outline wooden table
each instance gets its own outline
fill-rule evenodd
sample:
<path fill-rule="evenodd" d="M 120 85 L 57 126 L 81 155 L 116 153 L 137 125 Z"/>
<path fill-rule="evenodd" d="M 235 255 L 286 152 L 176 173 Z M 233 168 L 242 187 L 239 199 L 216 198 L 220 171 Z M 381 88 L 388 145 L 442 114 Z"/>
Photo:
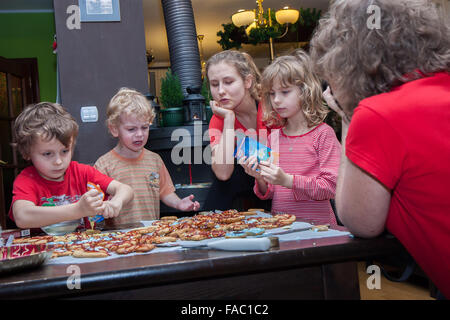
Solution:
<path fill-rule="evenodd" d="M 356 261 L 398 253 L 404 249 L 398 241 L 391 236 L 383 236 L 373 239 L 361 239 L 341 236 L 339 237 L 282 242 L 279 247 L 266 252 L 235 252 L 200 249 L 185 249 L 168 252 L 127 256 L 115 259 L 77 265 L 81 273 L 80 288 L 69 289 L 67 283 L 69 277 L 74 275 L 68 265 L 44 265 L 39 268 L 22 272 L 17 274 L 0 275 L 0 299 L 58 298 L 105 299 L 294 299 L 359 299 L 359 286 Z"/>

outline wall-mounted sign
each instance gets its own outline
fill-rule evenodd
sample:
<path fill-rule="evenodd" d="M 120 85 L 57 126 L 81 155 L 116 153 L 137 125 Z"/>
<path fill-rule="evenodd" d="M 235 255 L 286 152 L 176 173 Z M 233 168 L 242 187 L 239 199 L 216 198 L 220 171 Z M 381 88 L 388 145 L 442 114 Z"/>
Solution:
<path fill-rule="evenodd" d="M 93 22 L 116 21 L 120 21 L 120 5 L 119 0 L 79 0 L 80 18 L 81 22 Z"/>

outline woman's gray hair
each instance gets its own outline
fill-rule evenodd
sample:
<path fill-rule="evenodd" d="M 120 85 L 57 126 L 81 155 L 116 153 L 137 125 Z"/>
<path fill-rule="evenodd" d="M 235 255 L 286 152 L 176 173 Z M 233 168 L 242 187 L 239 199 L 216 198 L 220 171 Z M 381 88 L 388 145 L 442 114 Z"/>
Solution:
<path fill-rule="evenodd" d="M 342 106 L 349 116 L 362 99 L 385 92 L 402 83 L 420 78 L 422 74 L 427 75 L 442 71 L 450 72 L 450 27 L 445 15 L 437 10 L 434 4 L 426 0 L 337 0 L 332 2 L 329 11 L 320 21 L 311 41 L 311 55 L 317 72 L 321 78 L 333 84 L 333 91 L 345 96 L 346 103 Z M 368 10 L 371 5 L 379 10 L 379 17 L 374 16 L 377 12 Z M 373 18 L 379 18 L 379 24 L 371 24 Z"/>

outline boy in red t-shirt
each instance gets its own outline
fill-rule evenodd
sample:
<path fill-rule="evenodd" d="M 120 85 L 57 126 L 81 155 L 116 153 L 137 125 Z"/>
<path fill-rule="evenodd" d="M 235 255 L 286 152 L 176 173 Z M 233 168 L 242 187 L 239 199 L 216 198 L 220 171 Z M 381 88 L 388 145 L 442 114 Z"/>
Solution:
<path fill-rule="evenodd" d="M 31 161 L 33 165 L 24 169 L 15 179 L 13 189 L 13 197 L 9 215 L 19 228 L 35 228 L 45 226 L 64 221 L 80 219 L 85 216 L 103 215 L 104 219 L 118 216 L 123 206 L 133 198 L 133 192 L 130 187 L 110 178 L 88 165 L 81 164 L 71 160 L 78 131 L 78 125 L 71 115 L 60 105 L 47 102 L 42 102 L 28 107 L 19 115 L 15 122 L 15 137 L 19 151 L 25 160 Z M 103 191 L 111 196 L 108 200 L 103 201 L 103 196 L 96 190 L 87 191 L 87 182 L 98 184 Z"/>

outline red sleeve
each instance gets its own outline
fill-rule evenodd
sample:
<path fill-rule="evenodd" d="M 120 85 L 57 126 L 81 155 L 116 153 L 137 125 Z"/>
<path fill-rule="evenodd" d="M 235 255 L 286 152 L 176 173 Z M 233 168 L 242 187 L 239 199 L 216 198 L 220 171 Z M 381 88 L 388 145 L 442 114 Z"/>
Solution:
<path fill-rule="evenodd" d="M 406 151 L 405 146 L 400 136 L 391 125 L 373 110 L 363 106 L 359 106 L 355 111 L 350 124 L 346 140 L 346 156 L 356 165 L 378 180 L 387 187 L 392 190 L 396 184 L 400 177 L 406 156 Z"/>
<path fill-rule="evenodd" d="M 268 143 L 268 136 L 270 135 L 271 131 L 269 127 L 267 127 L 263 121 L 263 110 L 261 102 L 258 105 L 257 118 L 257 122 L 258 138 L 259 142 L 265 145 L 269 144 Z"/>
<path fill-rule="evenodd" d="M 39 193 L 36 189 L 35 179 L 34 181 L 29 175 L 29 168 L 26 168 L 17 176 L 14 182 L 13 187 L 13 195 L 11 204 L 8 215 L 13 221 L 14 219 L 12 209 L 14 202 L 18 200 L 26 200 L 32 202 L 37 205 L 39 204 Z"/>
<path fill-rule="evenodd" d="M 255 194 L 259 199 L 263 200 L 272 199 L 274 194 L 274 189 L 273 185 L 268 183 L 267 185 L 267 189 L 265 194 L 262 194 L 260 190 L 259 189 L 256 179 L 255 180 L 255 184 L 253 190 Z"/>
<path fill-rule="evenodd" d="M 105 194 L 107 189 L 109 185 L 114 179 L 113 179 L 106 175 L 100 172 L 100 171 L 89 165 L 80 165 L 85 167 L 87 179 L 86 183 L 87 185 L 87 182 L 92 182 L 96 184 L 98 184 Z"/>
<path fill-rule="evenodd" d="M 257 128 L 260 129 L 267 129 L 267 128 L 265 124 L 262 119 L 263 119 L 263 110 L 261 102 L 260 101 L 258 105 L 257 118 Z"/>
<path fill-rule="evenodd" d="M 209 126 L 209 131 L 210 143 L 211 147 L 219 143 L 220 138 L 222 134 L 224 122 L 223 118 L 218 117 L 217 115 L 213 115 L 210 121 Z"/>

